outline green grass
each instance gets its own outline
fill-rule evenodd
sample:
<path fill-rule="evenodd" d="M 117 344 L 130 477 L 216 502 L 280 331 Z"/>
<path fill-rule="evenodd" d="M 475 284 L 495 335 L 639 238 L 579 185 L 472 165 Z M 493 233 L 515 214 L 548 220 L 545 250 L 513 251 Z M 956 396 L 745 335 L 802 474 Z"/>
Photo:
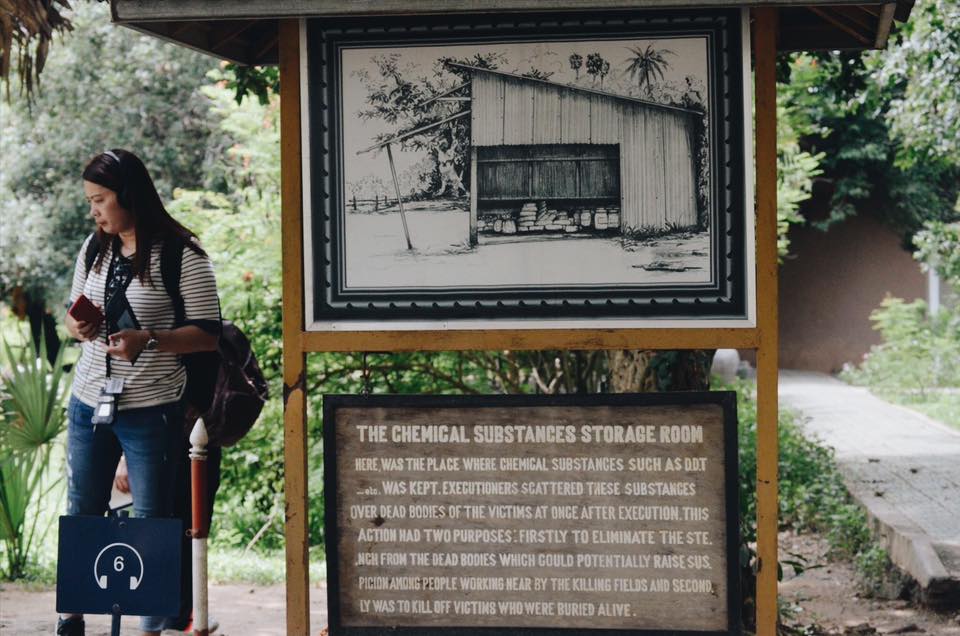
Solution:
<path fill-rule="evenodd" d="M 933 419 L 960 430 L 960 393 L 933 392 L 917 393 L 909 393 L 875 390 L 876 394 L 883 399 L 922 413 Z"/>
<path fill-rule="evenodd" d="M 281 551 L 260 552 L 254 551 L 246 553 L 241 549 L 211 546 L 208 556 L 208 577 L 212 583 L 241 583 L 261 585 L 270 585 L 283 584 L 285 580 L 285 554 Z M 326 575 L 323 553 L 310 551 L 309 577 L 311 582 L 325 581 Z"/>

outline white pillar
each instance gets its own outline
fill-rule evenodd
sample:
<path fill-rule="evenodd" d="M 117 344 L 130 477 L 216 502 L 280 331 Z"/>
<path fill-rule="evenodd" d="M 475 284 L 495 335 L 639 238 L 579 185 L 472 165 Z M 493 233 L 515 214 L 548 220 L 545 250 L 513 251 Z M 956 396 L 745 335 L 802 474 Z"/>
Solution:
<path fill-rule="evenodd" d="M 928 271 L 928 307 L 930 316 L 936 316 L 939 312 L 941 303 L 940 294 L 940 280 L 936 271 L 932 267 Z"/>
<path fill-rule="evenodd" d="M 191 446 L 189 456 L 191 460 L 192 522 L 191 534 L 192 538 L 193 623 L 194 636 L 204 636 L 208 635 L 207 542 L 206 511 L 208 504 L 206 500 L 207 486 L 207 452 L 206 447 L 209 441 L 205 426 L 202 419 L 198 419 L 190 435 Z"/>

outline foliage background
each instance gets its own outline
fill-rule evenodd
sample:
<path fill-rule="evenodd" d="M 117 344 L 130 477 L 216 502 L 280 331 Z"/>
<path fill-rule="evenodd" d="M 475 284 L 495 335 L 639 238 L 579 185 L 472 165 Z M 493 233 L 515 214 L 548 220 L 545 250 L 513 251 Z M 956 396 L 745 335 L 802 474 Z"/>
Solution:
<path fill-rule="evenodd" d="M 52 310 L 58 320 L 79 243 L 90 230 L 79 177 L 86 160 L 108 147 L 127 147 L 144 158 L 171 212 L 199 234 L 214 261 L 225 314 L 250 336 L 273 395 L 257 427 L 237 446 L 226 451 L 213 538 L 218 545 L 253 549 L 269 551 L 282 545 L 283 431 L 281 397 L 281 298 L 278 99 L 275 70 L 233 69 L 203 55 L 110 25 L 106 5 L 78 2 L 72 14 L 75 31 L 54 42 L 36 101 L 0 104 L 0 295 L 9 302 L 24 295 Z M 852 214 L 876 214 L 908 238 L 930 220 L 951 228 L 960 180 L 956 120 L 960 74 L 956 0 L 924 0 L 903 32 L 904 48 L 869 55 L 799 55 L 783 58 L 778 93 L 780 255 L 788 253 L 788 227 L 804 221 L 804 202 L 818 190 L 831 198 L 831 216 L 822 227 Z M 320 410 L 323 392 L 499 393 L 516 392 L 587 392 L 608 390 L 690 388 L 675 370 L 686 366 L 703 376 L 710 357 L 704 352 L 493 352 L 375 355 L 311 355 L 308 359 L 311 494 L 310 543 L 322 544 Z M 802 497 L 784 496 L 797 525 L 810 525 L 811 510 Z M 922 248 L 932 253 L 957 254 L 936 237 Z M 751 450 L 749 419 L 744 419 L 747 432 L 742 442 L 746 458 Z M 747 460 L 743 481 L 749 489 L 753 481 Z M 260 99 L 238 99 L 252 89 Z M 813 451 L 796 443 L 800 455 Z M 908 134 L 923 125 L 924 135 Z"/>

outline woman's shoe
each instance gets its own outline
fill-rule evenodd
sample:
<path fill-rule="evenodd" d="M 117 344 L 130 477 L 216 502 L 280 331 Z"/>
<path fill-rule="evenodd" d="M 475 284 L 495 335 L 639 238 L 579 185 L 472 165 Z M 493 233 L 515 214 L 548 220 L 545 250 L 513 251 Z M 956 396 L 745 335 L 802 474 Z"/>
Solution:
<path fill-rule="evenodd" d="M 70 617 L 68 618 L 59 618 L 57 624 L 56 636 L 85 636 L 85 622 L 83 617 Z"/>

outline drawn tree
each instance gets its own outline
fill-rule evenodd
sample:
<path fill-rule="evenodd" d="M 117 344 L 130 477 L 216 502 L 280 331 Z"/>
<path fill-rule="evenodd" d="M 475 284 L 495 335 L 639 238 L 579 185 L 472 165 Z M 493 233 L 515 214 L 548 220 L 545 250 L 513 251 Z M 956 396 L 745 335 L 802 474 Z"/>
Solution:
<path fill-rule="evenodd" d="M 569 62 L 571 69 L 575 71 L 575 77 L 576 81 L 579 81 L 579 77 L 580 71 L 583 65 L 583 57 L 580 55 L 575 53 L 570 55 Z"/>
<path fill-rule="evenodd" d="M 376 141 L 382 142 L 395 136 L 445 120 L 461 110 L 460 101 L 431 101 L 433 96 L 455 88 L 469 81 L 470 71 L 449 65 L 456 63 L 482 68 L 498 68 L 505 60 L 501 54 L 478 54 L 468 58 L 443 57 L 437 60 L 430 75 L 424 75 L 422 67 L 414 65 L 403 65 L 401 54 L 389 53 L 371 58 L 377 69 L 376 74 L 360 71 L 354 73 L 367 91 L 366 108 L 357 113 L 362 120 L 381 119 L 395 127 L 391 133 L 377 136 Z M 438 197 L 460 197 L 469 189 L 469 119 L 461 117 L 430 129 L 422 134 L 410 136 L 398 143 L 402 148 L 424 151 L 430 156 L 434 169 L 424 192 L 414 194 Z"/>
<path fill-rule="evenodd" d="M 596 84 L 597 77 L 599 76 L 603 68 L 605 61 L 599 53 L 592 53 L 587 55 L 586 64 L 586 69 L 588 74 L 592 76 L 592 80 L 593 84 Z"/>
<path fill-rule="evenodd" d="M 666 49 L 656 49 L 651 45 L 647 45 L 646 49 L 642 50 L 638 47 L 627 47 L 632 54 L 626 61 L 628 65 L 626 71 L 632 80 L 636 81 L 641 92 L 645 92 L 648 96 L 652 94 L 653 84 L 657 79 L 664 80 L 665 72 L 669 67 L 669 63 L 666 58 L 667 55 L 676 55 L 673 51 Z"/>
<path fill-rule="evenodd" d="M 601 90 L 603 87 L 604 78 L 609 74 L 611 67 L 610 63 L 605 60 L 602 63 L 599 73 Z"/>

